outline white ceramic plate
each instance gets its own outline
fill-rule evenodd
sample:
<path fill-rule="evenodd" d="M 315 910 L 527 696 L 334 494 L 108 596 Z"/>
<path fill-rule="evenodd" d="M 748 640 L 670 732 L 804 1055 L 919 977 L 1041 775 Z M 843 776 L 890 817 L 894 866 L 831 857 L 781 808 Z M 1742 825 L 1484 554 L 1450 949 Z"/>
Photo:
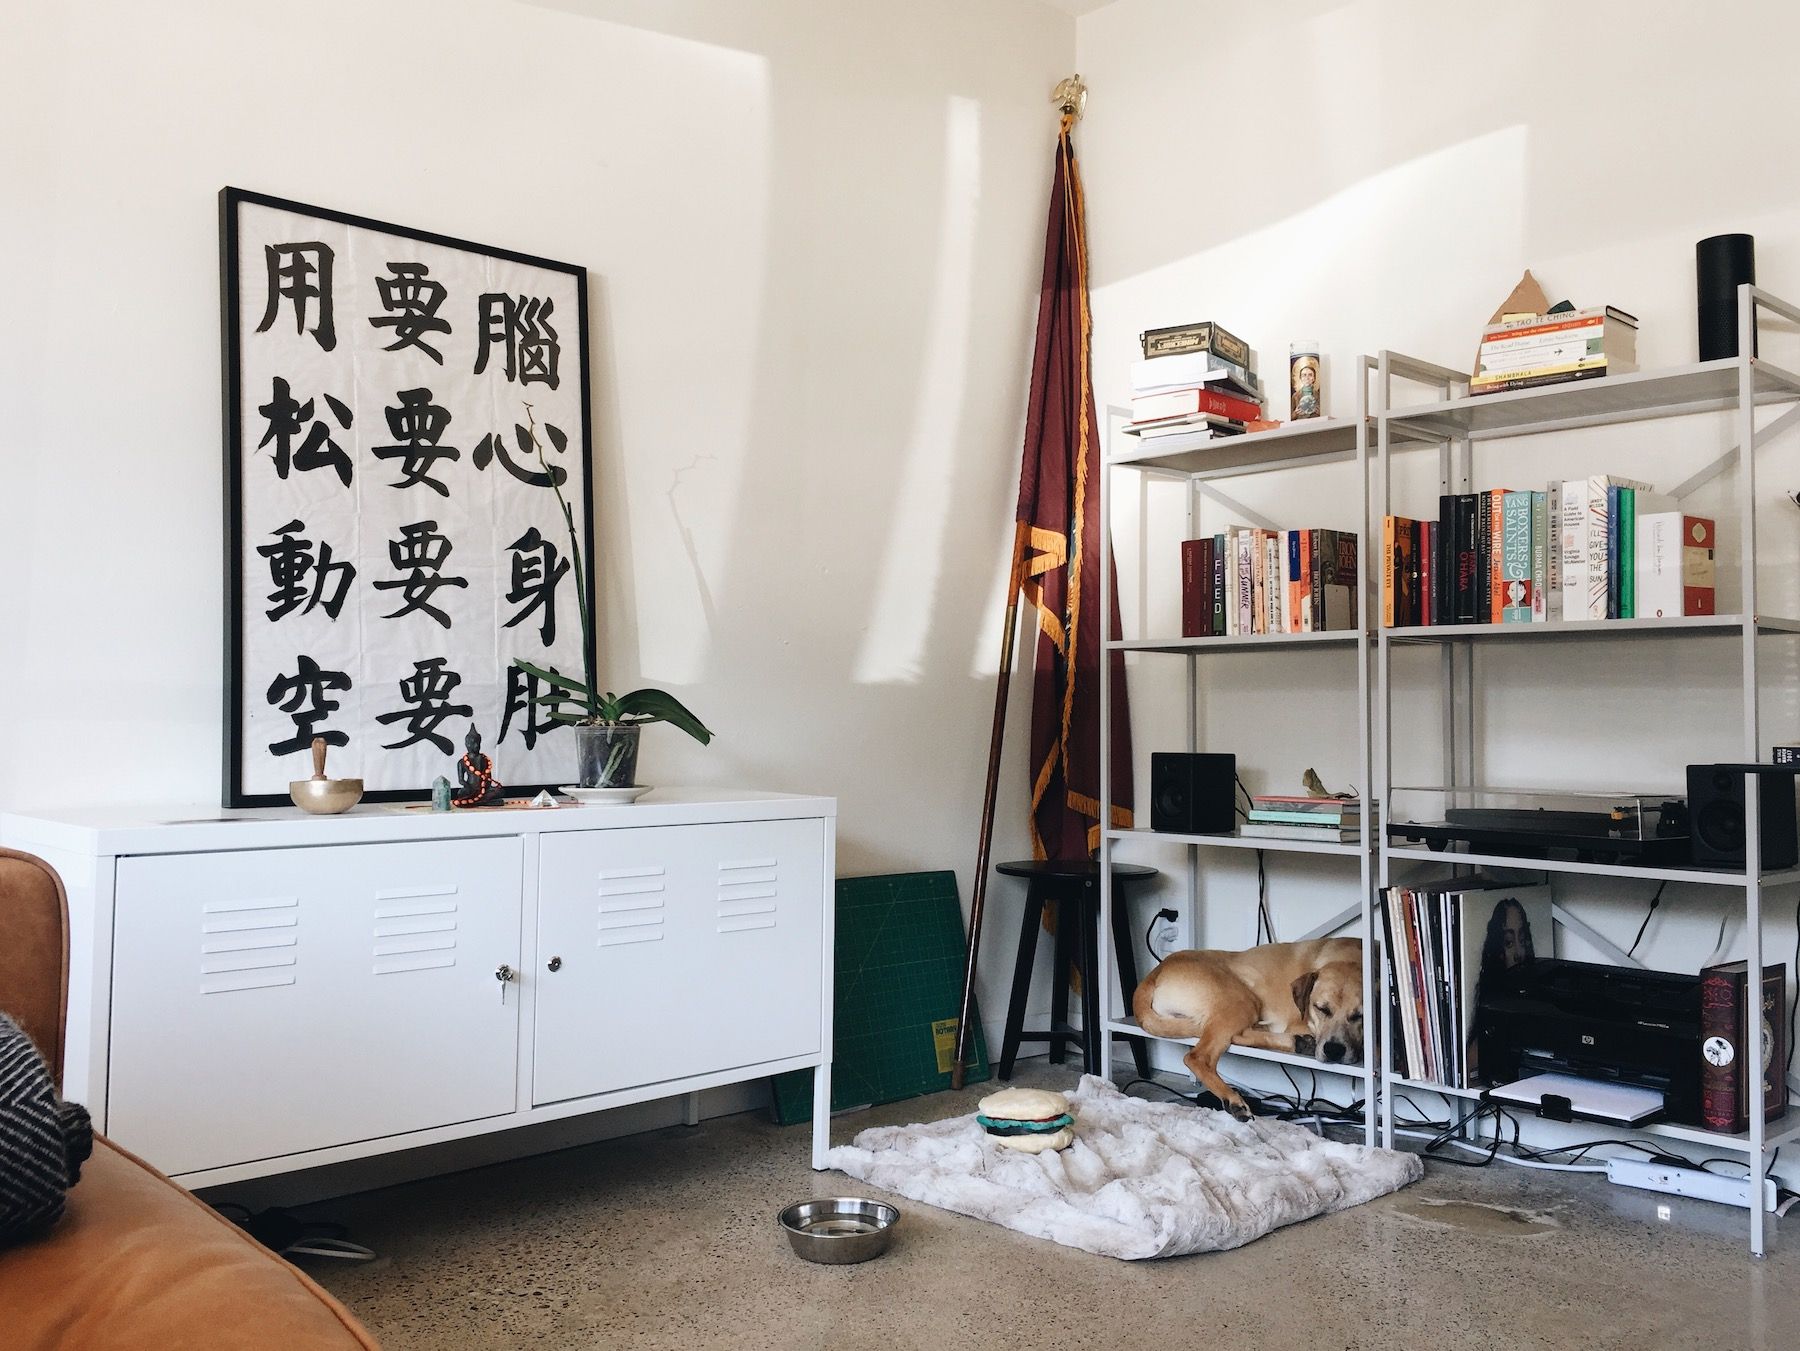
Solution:
<path fill-rule="evenodd" d="M 649 785 L 635 785 L 630 787 L 590 788 L 571 786 L 559 787 L 557 791 L 580 802 L 593 805 L 631 803 L 651 790 Z"/>

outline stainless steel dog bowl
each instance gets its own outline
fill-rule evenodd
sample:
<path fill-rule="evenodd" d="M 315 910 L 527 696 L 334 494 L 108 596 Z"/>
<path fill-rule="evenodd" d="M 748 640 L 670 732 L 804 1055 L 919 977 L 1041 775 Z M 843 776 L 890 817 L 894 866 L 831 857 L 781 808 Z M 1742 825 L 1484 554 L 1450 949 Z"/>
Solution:
<path fill-rule="evenodd" d="M 901 1214 L 895 1206 L 860 1198 L 829 1198 L 796 1203 L 779 1212 L 778 1221 L 796 1254 L 811 1262 L 827 1264 L 852 1264 L 875 1258 L 886 1250 Z"/>

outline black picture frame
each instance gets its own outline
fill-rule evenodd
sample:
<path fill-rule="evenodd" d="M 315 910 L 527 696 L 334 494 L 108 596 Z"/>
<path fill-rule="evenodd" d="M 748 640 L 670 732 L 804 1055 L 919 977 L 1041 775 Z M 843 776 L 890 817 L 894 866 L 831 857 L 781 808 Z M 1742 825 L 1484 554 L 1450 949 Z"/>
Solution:
<path fill-rule="evenodd" d="M 244 529 L 242 339 L 240 328 L 239 210 L 246 205 L 266 207 L 409 240 L 566 274 L 574 281 L 577 299 L 577 337 L 579 377 L 581 500 L 574 508 L 582 535 L 582 577 L 592 610 L 595 594 L 591 365 L 588 350 L 588 292 L 586 267 L 233 186 L 225 186 L 218 194 L 220 253 L 220 311 L 221 315 L 224 581 L 222 803 L 227 810 L 291 805 L 287 793 L 248 793 L 244 787 L 245 722 L 243 609 L 246 591 L 243 563 Z M 372 802 L 408 802 L 430 800 L 429 784 L 414 788 L 369 790 L 361 800 Z M 505 784 L 509 796 L 533 795 L 553 784 Z"/>

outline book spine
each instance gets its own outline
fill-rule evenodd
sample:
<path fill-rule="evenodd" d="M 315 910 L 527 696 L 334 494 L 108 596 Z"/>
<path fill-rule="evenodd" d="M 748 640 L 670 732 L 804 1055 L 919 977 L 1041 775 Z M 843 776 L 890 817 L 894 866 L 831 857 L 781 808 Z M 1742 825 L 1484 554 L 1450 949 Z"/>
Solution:
<path fill-rule="evenodd" d="M 1701 1122 L 1707 1129 L 1733 1134 L 1747 1129 L 1747 1113 L 1741 1114 L 1740 1105 L 1746 1098 L 1739 1074 L 1744 1053 L 1741 1018 L 1744 1005 L 1745 973 L 1712 968 L 1703 974 L 1700 990 L 1700 1030 L 1703 1054 L 1701 1070 Z"/>
<path fill-rule="evenodd" d="M 1400 986 L 1393 913 L 1395 888 L 1384 888 L 1381 893 L 1380 913 L 1382 929 L 1382 952 L 1387 966 L 1389 1007 L 1387 1024 L 1388 1042 L 1383 1048 L 1389 1067 L 1402 1078 L 1412 1078 L 1405 1051 L 1403 1024 L 1399 998 Z"/>
<path fill-rule="evenodd" d="M 1396 616 L 1398 612 L 1397 582 L 1398 518 L 1392 515 L 1386 515 L 1383 522 L 1382 579 L 1381 593 L 1382 599 L 1382 627 L 1387 628 L 1396 627 Z"/>
<path fill-rule="evenodd" d="M 1409 946 L 1412 963 L 1412 982 L 1416 1021 L 1419 1032 L 1420 1059 L 1423 1078 L 1437 1082 L 1436 1048 L 1433 1043 L 1425 955 L 1426 936 L 1421 925 L 1422 897 L 1417 893 L 1409 892 Z"/>
<path fill-rule="evenodd" d="M 1619 495 L 1618 545 L 1619 601 L 1619 617 L 1625 619 L 1635 618 L 1635 583 L 1636 489 L 1622 488 Z"/>
<path fill-rule="evenodd" d="M 1210 632 L 1217 637 L 1225 634 L 1226 606 L 1226 535 L 1213 535 L 1213 567 L 1210 582 L 1211 619 Z"/>
<path fill-rule="evenodd" d="M 1286 584 L 1284 588 L 1286 631 L 1290 633 L 1302 632 L 1301 597 L 1304 561 L 1301 542 L 1302 530 L 1291 529 L 1284 532 L 1284 552 Z"/>
<path fill-rule="evenodd" d="M 1544 622 L 1548 616 L 1547 602 L 1549 546 L 1548 498 L 1544 491 L 1532 491 L 1529 495 L 1529 507 L 1531 526 L 1531 622 Z"/>
<path fill-rule="evenodd" d="M 1285 595 L 1284 576 L 1285 572 L 1283 543 L 1280 531 L 1266 531 L 1264 543 L 1265 582 L 1265 633 L 1278 634 L 1285 632 Z"/>
<path fill-rule="evenodd" d="M 1562 503 L 1558 514 L 1559 522 L 1561 570 L 1561 616 L 1566 622 L 1588 618 L 1588 536 L 1587 483 L 1586 479 L 1572 479 L 1562 482 Z"/>
<path fill-rule="evenodd" d="M 1419 521 L 1416 527 L 1420 537 L 1417 554 L 1420 577 L 1418 590 L 1420 615 L 1418 623 L 1427 627 L 1434 622 L 1433 613 L 1435 602 L 1435 527 L 1432 521 Z"/>
<path fill-rule="evenodd" d="M 1456 572 L 1455 579 L 1456 595 L 1454 620 L 1458 623 L 1474 623 L 1477 613 L 1479 555 L 1476 523 L 1476 500 L 1474 494 L 1459 494 L 1456 499 Z"/>
<path fill-rule="evenodd" d="M 1619 547 L 1621 540 L 1622 488 L 1614 484 L 1608 484 L 1606 489 L 1607 559 L 1607 579 L 1606 618 L 1615 619 L 1621 617 L 1621 589 Z"/>
<path fill-rule="evenodd" d="M 1456 540 L 1455 494 L 1443 494 L 1438 499 L 1438 526 L 1434 536 L 1436 544 L 1435 575 L 1437 586 L 1434 598 L 1435 606 L 1434 622 L 1440 624 L 1455 623 L 1455 601 L 1456 591 L 1455 574 Z"/>
<path fill-rule="evenodd" d="M 1546 571 L 1545 619 L 1553 621 L 1562 619 L 1561 596 L 1561 481 L 1550 481 L 1545 494 Z"/>
<path fill-rule="evenodd" d="M 1312 542 L 1315 532 L 1311 529 L 1296 530 L 1299 554 L 1297 585 L 1299 595 L 1298 612 L 1298 632 L 1312 632 L 1314 627 L 1314 616 L 1315 566 Z"/>
<path fill-rule="evenodd" d="M 1533 615 L 1532 564 L 1532 494 L 1528 492 L 1507 492 L 1503 495 L 1502 514 L 1502 596 L 1501 619 L 1502 623 L 1530 623 Z"/>
<path fill-rule="evenodd" d="M 1487 525 L 1490 548 L 1488 578 L 1488 605 L 1484 615 L 1485 622 L 1499 624 L 1503 618 L 1505 591 L 1502 569 L 1504 557 L 1504 490 L 1494 489 L 1487 492 Z"/>
<path fill-rule="evenodd" d="M 1255 633 L 1254 614 L 1253 534 L 1248 528 L 1234 527 L 1236 538 L 1236 579 L 1235 602 L 1237 619 L 1235 633 L 1246 636 Z"/>
<path fill-rule="evenodd" d="M 1488 623 L 1491 604 L 1490 570 L 1492 559 L 1491 539 L 1488 528 L 1488 502 L 1485 494 L 1477 494 L 1475 502 L 1475 555 L 1474 612 L 1471 622 Z"/>
<path fill-rule="evenodd" d="M 1308 580 L 1310 599 L 1310 627 L 1312 631 L 1324 632 L 1329 628 L 1324 596 L 1324 586 L 1328 563 L 1334 553 L 1335 543 L 1329 538 L 1334 532 L 1323 529 L 1313 529 L 1308 532 L 1309 563 Z"/>
<path fill-rule="evenodd" d="M 1359 535 L 1352 531 L 1336 532 L 1336 585 L 1341 588 L 1346 610 L 1341 619 L 1334 616 L 1333 627 L 1343 630 L 1353 630 L 1366 621 L 1362 613 L 1362 562 L 1359 557 Z"/>
<path fill-rule="evenodd" d="M 1765 1121 L 1774 1121 L 1786 1115 L 1788 1095 L 1785 1080 L 1787 1064 L 1786 969 L 1784 965 L 1765 966 L 1760 1011 L 1767 1043 L 1764 1047 L 1763 1082 Z M 1744 1113 L 1748 1117 L 1747 1099 Z"/>
<path fill-rule="evenodd" d="M 1189 540 L 1181 542 L 1181 591 L 1182 637 L 1202 637 L 1200 581 L 1204 562 L 1205 542 L 1198 540 Z"/>
<path fill-rule="evenodd" d="M 1607 559 L 1610 515 L 1607 496 L 1608 483 L 1604 476 L 1591 476 L 1585 483 L 1584 508 L 1587 519 L 1586 550 L 1587 583 L 1584 618 L 1596 620 L 1608 618 L 1609 577 Z"/>
<path fill-rule="evenodd" d="M 1684 516 L 1682 520 L 1681 561 L 1682 613 L 1689 615 L 1712 615 L 1716 613 L 1716 524 L 1711 518 Z"/>

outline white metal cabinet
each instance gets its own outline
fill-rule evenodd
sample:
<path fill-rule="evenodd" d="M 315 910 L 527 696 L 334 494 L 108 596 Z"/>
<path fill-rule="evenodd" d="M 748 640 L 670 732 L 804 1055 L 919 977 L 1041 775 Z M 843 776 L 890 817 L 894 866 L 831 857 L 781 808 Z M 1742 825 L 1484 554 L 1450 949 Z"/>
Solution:
<path fill-rule="evenodd" d="M 545 836 L 541 844 L 532 1099 L 539 1105 L 645 1084 L 739 1068 L 820 1052 L 825 821 L 812 819 L 605 830 Z"/>
<path fill-rule="evenodd" d="M 187 1173 L 513 1112 L 516 1105 L 518 988 L 495 979 L 499 965 L 519 966 L 523 842 L 513 837 L 127 857 L 118 860 L 107 1119 L 110 1134 L 173 1174 Z"/>

